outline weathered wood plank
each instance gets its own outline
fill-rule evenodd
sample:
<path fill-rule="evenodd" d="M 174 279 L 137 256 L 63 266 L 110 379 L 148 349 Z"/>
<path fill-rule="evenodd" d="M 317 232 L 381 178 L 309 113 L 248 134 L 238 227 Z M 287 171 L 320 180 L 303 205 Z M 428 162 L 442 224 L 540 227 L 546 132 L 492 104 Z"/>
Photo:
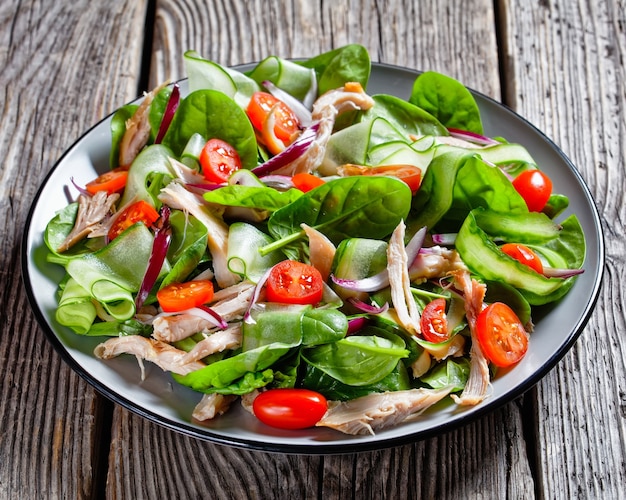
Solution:
<path fill-rule="evenodd" d="M 603 288 L 594 314 L 574 348 L 564 359 L 538 386 L 538 400 L 539 482 L 543 495 L 548 498 L 617 498 L 623 495 L 626 478 L 624 439 L 626 432 L 625 414 L 626 358 L 622 334 L 626 329 L 623 289 L 625 263 L 624 250 L 624 215 L 626 184 L 623 161 L 626 153 L 626 96 L 624 58 L 626 51 L 626 7 L 622 1 L 612 0 L 594 2 L 553 0 L 533 3 L 502 0 L 507 76 L 507 102 L 548 134 L 570 157 L 591 189 L 600 212 L 606 236 L 607 256 Z"/>
<path fill-rule="evenodd" d="M 31 201 L 40 183 L 56 160 L 85 130 L 115 107 L 136 94 L 142 41 L 134 26 L 142 25 L 146 2 L 43 2 L 6 0 L 0 3 L 0 145 L 3 157 L 0 173 L 0 271 L 2 275 L 0 286 L 0 357 L 3 373 L 0 383 L 0 492 L 1 498 L 34 498 L 41 497 L 90 498 L 95 491 L 99 464 L 99 439 L 102 399 L 57 356 L 36 324 L 20 280 L 19 253 L 21 234 Z"/>
<path fill-rule="evenodd" d="M 279 492 L 285 498 L 363 498 L 478 497 L 487 493 L 494 497 L 528 498 L 534 493 L 522 430 L 521 413 L 518 401 L 464 428 L 424 442 L 376 452 L 322 457 L 288 456 L 232 449 L 183 437 L 146 422 L 118 408 L 114 421 L 108 484 L 111 497 L 167 496 L 175 492 L 178 498 L 194 498 L 200 490 L 220 498 L 271 498 Z M 160 0 L 157 4 L 150 87 L 166 79 L 174 80 L 184 76 L 181 54 L 188 49 L 196 50 L 205 57 L 230 65 L 257 61 L 271 53 L 286 57 L 306 57 L 350 42 L 361 43 L 369 49 L 373 60 L 420 69 L 433 69 L 450 74 L 483 93 L 499 98 L 500 90 L 493 4 L 482 0 L 456 3 L 393 1 L 383 3 L 370 1 L 326 2 L 288 1 L 212 2 Z M 194 467 L 194 473 L 184 476 L 184 467 Z"/>

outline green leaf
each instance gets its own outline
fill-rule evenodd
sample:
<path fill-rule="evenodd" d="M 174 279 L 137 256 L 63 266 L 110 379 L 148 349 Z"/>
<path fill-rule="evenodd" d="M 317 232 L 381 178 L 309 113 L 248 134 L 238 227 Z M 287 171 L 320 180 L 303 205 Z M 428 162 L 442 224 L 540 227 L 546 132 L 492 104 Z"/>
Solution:
<path fill-rule="evenodd" d="M 270 211 L 274 211 L 283 207 L 291 203 L 304 194 L 299 189 L 290 189 L 283 192 L 270 187 L 247 186 L 241 185 L 232 185 L 223 187 L 204 193 L 203 197 L 208 202 L 228 206 L 251 208 Z"/>
<path fill-rule="evenodd" d="M 376 333 L 383 333 L 385 337 L 376 335 L 353 335 L 331 344 L 327 344 L 303 351 L 302 356 L 305 361 L 345 384 L 357 386 L 363 386 L 376 383 L 389 374 L 396 367 L 399 360 L 409 355 L 409 351 L 405 347 L 404 341 L 400 337 L 386 332 L 379 331 Z M 367 331 L 374 331 L 379 330 L 372 327 Z"/>
<path fill-rule="evenodd" d="M 389 235 L 408 214 L 411 201 L 411 191 L 405 183 L 393 177 L 376 177 L 354 176 L 332 180 L 305 194 L 289 205 L 273 213 L 268 222 L 268 229 L 273 236 L 281 240 L 275 245 L 269 245 L 261 251 L 266 252 L 303 237 L 303 232 L 300 228 L 303 223 L 320 231 L 336 244 L 345 238 L 356 237 L 367 237 L 377 239 L 382 239 Z"/>
<path fill-rule="evenodd" d="M 224 140 L 236 149 L 240 157 L 244 168 L 250 169 L 257 165 L 257 145 L 254 130 L 246 114 L 238 104 L 224 93 L 217 90 L 198 90 L 191 93 L 181 101 L 170 126 L 163 140 L 163 144 L 171 148 L 176 156 L 180 156 L 191 137 L 197 132 L 206 139 L 217 138 Z"/>
<path fill-rule="evenodd" d="M 452 78 L 436 72 L 429 71 L 422 74 L 416 78 L 409 101 L 437 118 L 445 127 L 461 129 L 479 134 L 483 134 L 483 129 L 479 109 L 472 94 L 463 84 Z"/>
<path fill-rule="evenodd" d="M 371 70 L 371 64 L 369 54 L 366 48 L 357 44 L 350 44 L 319 55 L 301 63 L 305 67 L 314 69 L 317 75 L 318 81 L 318 93 L 320 95 L 330 90 L 341 87 L 347 82 L 359 82 L 365 90 L 367 86 Z"/>

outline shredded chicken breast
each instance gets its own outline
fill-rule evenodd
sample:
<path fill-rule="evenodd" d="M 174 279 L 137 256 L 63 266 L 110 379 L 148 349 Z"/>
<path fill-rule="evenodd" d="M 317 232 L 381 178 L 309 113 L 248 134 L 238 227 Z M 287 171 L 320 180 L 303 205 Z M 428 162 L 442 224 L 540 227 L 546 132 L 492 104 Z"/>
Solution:
<path fill-rule="evenodd" d="M 321 274 L 324 281 L 326 281 L 330 275 L 332 265 L 336 250 L 334 245 L 325 235 L 313 228 L 303 223 L 301 226 L 305 232 L 309 240 L 309 258 L 311 265 L 317 269 Z"/>
<path fill-rule="evenodd" d="M 61 252 L 66 251 L 83 239 L 89 236 L 93 237 L 100 236 L 107 233 L 101 231 L 105 218 L 111 213 L 116 202 L 119 198 L 119 193 L 109 195 L 104 191 L 99 191 L 93 196 L 80 195 L 78 199 L 78 209 L 75 221 L 74 227 L 56 251 Z"/>
<path fill-rule="evenodd" d="M 330 402 L 328 411 L 315 426 L 328 427 L 350 435 L 373 434 L 378 430 L 393 426 L 404 421 L 408 418 L 419 414 L 448 395 L 452 387 L 441 389 L 427 389 L 423 388 L 381 393 L 375 393 L 345 402 Z"/>
<path fill-rule="evenodd" d="M 237 399 L 237 396 L 233 395 L 225 395 L 214 393 L 210 394 L 204 394 L 200 402 L 196 406 L 192 413 L 192 418 L 200 422 L 210 420 L 225 413 L 230 407 L 231 403 Z"/>
<path fill-rule="evenodd" d="M 466 316 L 470 330 L 472 342 L 472 346 L 470 350 L 470 374 L 464 390 L 460 396 L 452 395 L 453 400 L 460 405 L 475 405 L 483 401 L 487 394 L 490 384 L 490 377 L 487 358 L 483 354 L 476 336 L 476 320 L 483 307 L 483 302 L 486 290 L 486 286 L 471 278 L 469 272 L 465 271 L 455 272 L 455 279 L 462 289 L 464 293 Z"/>
<path fill-rule="evenodd" d="M 388 270 L 391 295 L 392 302 L 401 326 L 413 335 L 420 335 L 420 314 L 412 295 L 409 275 L 408 270 L 408 259 L 404 243 L 405 225 L 402 220 L 393 232 L 389 242 L 387 250 Z"/>
<path fill-rule="evenodd" d="M 193 349 L 184 355 L 181 361 L 184 364 L 192 363 L 212 354 L 226 350 L 238 348 L 241 344 L 242 335 L 240 323 L 223 330 L 217 330 L 212 333 L 205 333 L 205 338 L 196 344 Z"/>
<path fill-rule="evenodd" d="M 111 338 L 95 347 L 94 354 L 97 358 L 108 360 L 123 354 L 131 354 L 136 356 L 140 360 L 147 360 L 155 364 L 165 371 L 169 371 L 180 375 L 184 375 L 205 367 L 204 363 L 196 361 L 187 363 L 183 363 L 183 358 L 186 353 L 168 344 L 155 339 L 150 339 L 137 335 L 126 336 Z"/>
<path fill-rule="evenodd" d="M 119 158 L 119 166 L 129 167 L 141 150 L 147 143 L 150 137 L 151 129 L 149 117 L 150 106 L 154 98 L 169 82 L 165 82 L 152 91 L 146 94 L 142 102 L 133 115 L 126 123 L 126 129 L 120 143 Z"/>

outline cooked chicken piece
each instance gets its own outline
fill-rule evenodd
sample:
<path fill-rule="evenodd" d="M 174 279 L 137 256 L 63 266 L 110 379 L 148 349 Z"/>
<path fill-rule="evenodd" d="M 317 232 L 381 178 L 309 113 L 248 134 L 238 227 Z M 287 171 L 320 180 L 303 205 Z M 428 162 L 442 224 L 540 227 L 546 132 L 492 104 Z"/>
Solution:
<path fill-rule="evenodd" d="M 226 288 L 215 291 L 212 302 L 217 303 L 230 299 L 237 298 L 241 294 L 255 287 L 255 284 L 248 280 L 245 280 Z M 210 278 L 201 278 L 204 279 L 212 279 Z"/>
<path fill-rule="evenodd" d="M 130 119 L 126 120 L 126 129 L 120 143 L 119 158 L 119 165 L 123 167 L 129 167 L 141 150 L 147 143 L 149 139 L 151 131 L 151 126 L 149 120 L 149 114 L 150 106 L 154 98 L 167 84 L 167 81 L 152 91 L 146 94 L 143 100 Z"/>
<path fill-rule="evenodd" d="M 262 391 L 258 390 L 259 389 L 254 389 L 254 390 L 241 396 L 241 404 L 244 410 L 245 410 L 251 414 L 254 415 L 253 407 L 253 403 L 256 398 Z"/>
<path fill-rule="evenodd" d="M 155 339 L 170 343 L 187 338 L 196 333 L 212 331 L 215 327 L 215 322 L 190 312 L 186 313 L 158 316 L 152 320 L 153 331 L 152 335 Z M 226 322 L 242 318 L 254 292 L 254 285 L 250 282 L 243 282 L 215 293 L 211 309 Z"/>
<path fill-rule="evenodd" d="M 248 308 L 250 302 L 256 288 L 250 282 L 246 282 L 247 286 L 242 288 L 240 292 L 235 296 L 212 303 L 211 308 L 223 319 L 228 322 L 233 320 L 242 318 Z"/>
<path fill-rule="evenodd" d="M 466 267 L 455 250 L 448 249 L 438 246 L 425 248 L 419 253 L 409 268 L 409 276 L 411 281 L 424 280 L 444 276 L 456 270 L 465 270 Z"/>
<path fill-rule="evenodd" d="M 408 259 L 404 243 L 405 225 L 402 220 L 393 232 L 388 244 L 387 253 L 387 268 L 388 272 L 392 303 L 401 326 L 413 335 L 420 335 L 420 314 L 411 291 L 411 285 L 408 270 Z"/>
<path fill-rule="evenodd" d="M 331 135 L 338 115 L 345 111 L 361 109 L 365 111 L 374 105 L 373 99 L 367 95 L 358 83 L 346 83 L 344 87 L 328 91 L 317 99 L 313 105 L 312 114 L 312 121 L 318 123 L 317 137 L 308 149 L 299 158 L 275 171 L 274 174 L 292 176 L 297 173 L 313 171 L 321 165 L 326 151 L 326 146 Z M 324 174 L 331 175 L 333 172 Z"/>
<path fill-rule="evenodd" d="M 74 226 L 64 241 L 57 250 L 59 252 L 64 252 L 86 237 L 96 237 L 102 235 L 101 227 L 104 220 L 112 210 L 119 197 L 117 193 L 109 195 L 104 191 L 99 191 L 93 196 L 80 195 L 78 199 L 78 209 Z"/>
<path fill-rule="evenodd" d="M 240 324 L 236 324 L 224 330 L 217 330 L 212 333 L 208 332 L 205 333 L 205 338 L 196 344 L 192 350 L 185 354 L 182 360 L 183 364 L 191 363 L 200 360 L 205 357 L 215 353 L 237 348 L 241 345 L 242 334 Z"/>
<path fill-rule="evenodd" d="M 366 434 L 373 434 L 378 430 L 395 425 L 404 421 L 409 417 L 416 416 L 449 394 L 452 387 L 434 390 L 423 388 L 372 394 L 345 402 L 330 402 L 328 410 L 316 426 L 329 427 L 347 434 L 355 435 Z"/>
<path fill-rule="evenodd" d="M 414 378 L 419 378 L 426 373 L 427 373 L 431 366 L 431 356 L 427 350 L 423 350 L 419 357 L 410 365 L 411 371 Z"/>
<path fill-rule="evenodd" d="M 185 375 L 193 371 L 203 368 L 206 364 L 196 361 L 187 363 L 183 363 L 183 358 L 186 353 L 166 343 L 154 339 L 150 339 L 137 335 L 126 336 L 111 338 L 95 347 L 94 351 L 94 355 L 101 359 L 108 360 L 123 354 L 131 354 L 136 356 L 140 360 L 147 360 L 155 364 L 165 371 L 169 371 L 181 375 Z"/>
<path fill-rule="evenodd" d="M 231 403 L 237 399 L 237 396 L 233 395 L 225 395 L 214 393 L 209 394 L 204 394 L 200 402 L 196 406 L 192 413 L 192 418 L 201 422 L 213 419 L 217 416 L 224 414 L 230 407 Z"/>
<path fill-rule="evenodd" d="M 185 313 L 181 314 L 162 316 L 158 316 L 152 321 L 153 329 L 152 337 L 160 341 L 170 343 L 184 339 L 204 330 L 214 327 L 214 324 L 204 318 L 197 315 Z"/>
<path fill-rule="evenodd" d="M 449 357 L 461 356 L 464 352 L 465 342 L 465 337 L 462 335 L 455 335 L 449 344 L 437 344 L 431 348 L 429 347 L 425 349 L 430 355 L 438 361 L 440 361 Z"/>
<path fill-rule="evenodd" d="M 205 177 L 196 170 L 189 167 L 183 163 L 179 161 L 174 158 L 170 157 L 168 160 L 170 164 L 172 170 L 176 177 L 186 184 L 195 184 L 193 183 L 201 184 L 206 183 Z"/>
<path fill-rule="evenodd" d="M 213 260 L 213 268 L 218 285 L 223 289 L 240 281 L 240 277 L 229 270 L 227 260 L 228 226 L 222 219 L 213 213 L 201 197 L 188 191 L 182 185 L 172 182 L 162 190 L 158 198 L 164 203 L 175 209 L 187 211 L 206 226 L 208 233 L 208 247 Z"/>
<path fill-rule="evenodd" d="M 325 235 L 313 228 L 303 223 L 301 226 L 305 232 L 309 240 L 309 256 L 310 264 L 320 272 L 324 281 L 326 281 L 330 275 L 332 265 L 336 250 L 334 245 Z"/>
<path fill-rule="evenodd" d="M 468 380 L 461 396 L 452 395 L 451 396 L 457 404 L 464 405 L 475 405 L 479 403 L 487 396 L 487 392 L 490 386 L 490 377 L 487 358 L 483 354 L 476 336 L 476 320 L 484 305 L 483 301 L 485 296 L 486 286 L 471 278 L 469 272 L 465 271 L 460 271 L 455 274 L 455 280 L 459 284 L 463 291 L 465 303 L 466 316 L 470 330 L 472 345 L 470 351 L 470 372 Z"/>

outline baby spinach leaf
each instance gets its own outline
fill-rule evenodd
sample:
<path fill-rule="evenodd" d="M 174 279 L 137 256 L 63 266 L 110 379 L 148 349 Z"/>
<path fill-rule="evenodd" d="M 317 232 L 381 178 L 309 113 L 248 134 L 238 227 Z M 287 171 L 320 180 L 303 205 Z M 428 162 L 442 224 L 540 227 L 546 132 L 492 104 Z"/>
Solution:
<path fill-rule="evenodd" d="M 181 101 L 170 126 L 163 140 L 163 144 L 171 148 L 177 157 L 182 153 L 190 138 L 197 132 L 206 139 L 217 138 L 224 140 L 236 149 L 240 157 L 244 168 L 250 169 L 257 165 L 257 145 L 254 131 L 250 121 L 241 107 L 232 99 L 222 92 L 215 90 L 198 90 L 191 93 Z"/>
<path fill-rule="evenodd" d="M 302 382 L 303 387 L 316 391 L 324 395 L 327 399 L 335 401 L 345 401 L 358 398 L 373 393 L 379 393 L 391 391 L 407 390 L 411 388 L 409 377 L 406 369 L 404 363 L 398 362 L 395 368 L 387 375 L 377 382 L 364 386 L 356 386 L 345 384 L 327 374 L 323 371 L 310 364 L 305 363 L 305 370 Z"/>
<path fill-rule="evenodd" d="M 228 206 L 251 208 L 270 211 L 274 211 L 291 203 L 304 194 L 299 189 L 292 189 L 282 192 L 269 187 L 248 186 L 240 185 L 232 185 L 223 187 L 204 193 L 203 197 L 207 202 Z"/>
<path fill-rule="evenodd" d="M 457 392 L 463 390 L 469 376 L 470 367 L 469 360 L 465 358 L 461 358 L 457 360 L 449 359 L 437 364 L 430 372 L 419 379 L 434 389 L 441 389 L 452 385 L 454 387 L 452 392 Z"/>
<path fill-rule="evenodd" d="M 445 127 L 465 130 L 479 134 L 483 134 L 483 128 L 480 116 L 480 111 L 472 94 L 464 85 L 452 78 L 436 72 L 429 71 L 418 76 L 414 83 L 409 101 L 437 118 Z"/>
<path fill-rule="evenodd" d="M 389 374 L 397 365 L 399 360 L 408 356 L 409 352 L 405 347 L 404 341 L 399 337 L 386 332 L 384 337 L 376 335 L 353 335 L 331 344 L 326 344 L 302 351 L 302 356 L 305 361 L 334 378 L 345 384 L 356 386 L 364 386 L 376 383 Z"/>
<path fill-rule="evenodd" d="M 358 82 L 366 89 L 371 70 L 371 63 L 368 51 L 365 47 L 357 44 L 350 44 L 319 55 L 301 63 L 305 67 L 315 69 L 318 80 L 318 93 L 321 95 L 327 91 L 341 87 L 347 82 Z"/>
<path fill-rule="evenodd" d="M 280 241 L 262 248 L 262 253 L 266 253 L 301 238 L 304 234 L 300 227 L 304 223 L 324 233 L 329 239 L 337 244 L 343 239 L 353 237 L 367 237 L 377 239 L 383 239 L 393 231 L 400 221 L 407 217 L 411 201 L 411 192 L 407 185 L 396 178 L 379 176 L 355 176 L 334 179 L 305 194 L 289 205 L 273 213 L 268 222 L 268 231 Z"/>

